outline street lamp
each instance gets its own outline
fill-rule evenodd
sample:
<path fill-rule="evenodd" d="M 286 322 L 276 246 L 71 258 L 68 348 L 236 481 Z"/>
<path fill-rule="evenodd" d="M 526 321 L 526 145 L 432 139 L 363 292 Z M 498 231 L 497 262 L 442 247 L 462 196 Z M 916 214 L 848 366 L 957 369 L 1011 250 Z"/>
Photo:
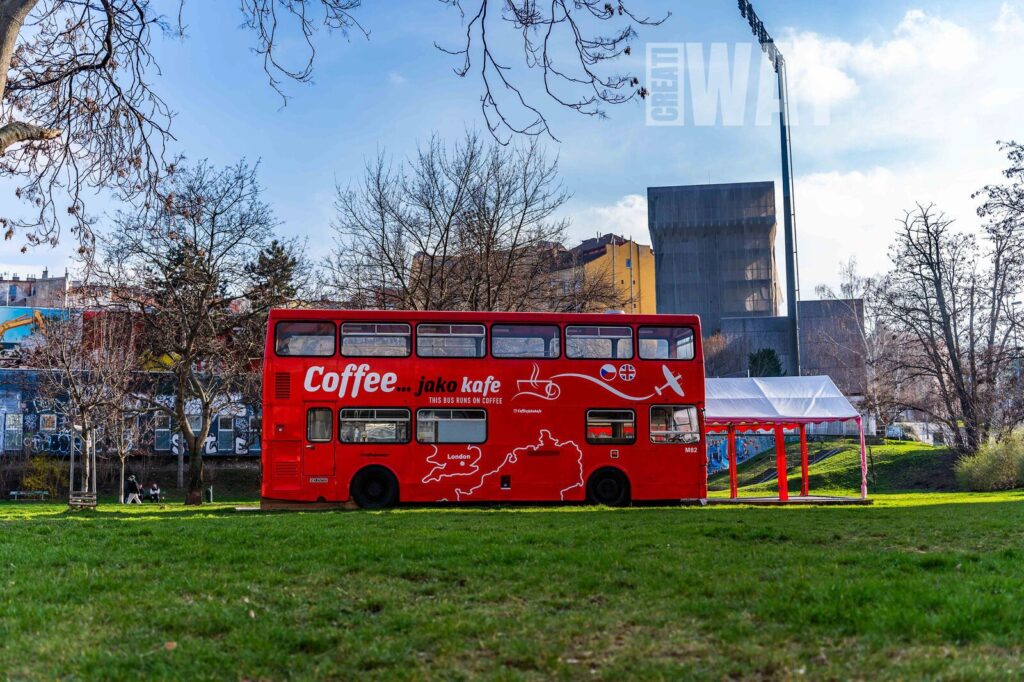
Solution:
<path fill-rule="evenodd" d="M 794 205 L 792 186 L 791 142 L 789 133 L 788 94 L 785 59 L 753 9 L 750 0 L 737 0 L 741 16 L 745 18 L 777 75 L 779 96 L 784 217 L 784 235 L 786 254 L 787 300 L 787 315 L 791 321 L 791 351 L 797 376 L 801 375 L 798 310 L 799 284 Z"/>

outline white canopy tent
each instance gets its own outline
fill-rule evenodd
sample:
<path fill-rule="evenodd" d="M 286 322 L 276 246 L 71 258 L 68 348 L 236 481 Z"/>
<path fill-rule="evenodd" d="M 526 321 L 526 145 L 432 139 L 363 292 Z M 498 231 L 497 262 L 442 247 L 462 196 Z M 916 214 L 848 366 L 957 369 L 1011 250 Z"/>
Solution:
<path fill-rule="evenodd" d="M 705 404 L 706 427 L 709 432 L 727 432 L 732 497 L 736 497 L 735 432 L 775 428 L 780 500 L 788 499 L 783 429 L 796 428 L 800 431 L 803 483 L 801 495 L 808 496 L 806 424 L 811 423 L 845 421 L 851 420 L 857 422 L 861 452 L 861 499 L 867 498 L 866 451 L 861 415 L 828 376 L 803 376 L 795 377 L 706 379 Z"/>

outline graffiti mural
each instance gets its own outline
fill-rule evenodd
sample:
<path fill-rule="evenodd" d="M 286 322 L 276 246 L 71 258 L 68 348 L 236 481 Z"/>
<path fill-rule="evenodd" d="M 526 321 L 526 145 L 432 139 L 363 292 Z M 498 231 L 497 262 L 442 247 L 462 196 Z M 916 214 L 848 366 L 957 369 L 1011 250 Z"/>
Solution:
<path fill-rule="evenodd" d="M 48 319 L 63 319 L 68 314 L 64 310 L 52 308 L 35 308 L 0 306 L 0 347 L 10 349 L 24 342 L 33 334 L 45 330 Z"/>
<path fill-rule="evenodd" d="M 75 435 L 61 405 L 36 395 L 37 372 L 33 370 L 0 370 L 0 455 L 20 453 L 65 456 L 81 445 L 80 438 Z M 204 456 L 259 456 L 259 434 L 260 422 L 258 409 L 234 403 L 226 406 L 214 417 L 209 435 L 204 444 Z M 137 429 L 146 435 L 146 445 L 140 450 L 157 455 L 172 455 L 185 454 L 184 441 L 180 433 L 165 416 L 143 417 L 148 421 Z M 168 397 L 160 402 L 173 407 L 173 398 Z M 186 412 L 193 410 L 193 406 L 186 406 Z"/>

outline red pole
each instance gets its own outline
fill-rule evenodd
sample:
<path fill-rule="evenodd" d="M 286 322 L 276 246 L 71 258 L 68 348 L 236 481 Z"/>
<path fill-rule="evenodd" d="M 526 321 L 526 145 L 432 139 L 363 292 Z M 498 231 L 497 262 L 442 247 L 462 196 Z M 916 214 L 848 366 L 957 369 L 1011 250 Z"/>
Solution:
<path fill-rule="evenodd" d="M 802 479 L 801 496 L 805 497 L 809 495 L 808 453 L 806 431 L 806 425 L 802 423 L 799 427 L 801 455 Z"/>
<path fill-rule="evenodd" d="M 776 456 L 778 487 L 779 501 L 788 501 L 789 497 L 788 492 L 784 429 L 783 425 L 776 425 L 775 430 L 775 438 Z"/>
<path fill-rule="evenodd" d="M 867 464 L 865 438 L 863 427 L 862 419 L 858 416 L 856 420 L 859 435 L 860 445 L 861 471 L 862 475 L 861 482 L 861 499 L 867 499 Z"/>
<path fill-rule="evenodd" d="M 727 434 L 727 449 L 729 464 L 730 488 L 730 497 L 734 499 L 738 497 L 737 463 L 736 458 L 735 429 L 735 425 L 729 424 Z"/>

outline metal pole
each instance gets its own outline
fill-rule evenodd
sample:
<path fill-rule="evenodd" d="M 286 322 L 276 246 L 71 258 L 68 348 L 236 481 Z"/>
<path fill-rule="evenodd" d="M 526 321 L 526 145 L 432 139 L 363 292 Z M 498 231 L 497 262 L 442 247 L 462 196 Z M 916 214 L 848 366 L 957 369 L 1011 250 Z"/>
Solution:
<path fill-rule="evenodd" d="M 764 52 L 771 61 L 777 75 L 780 113 L 780 133 L 782 156 L 783 207 L 784 215 L 784 232 L 786 255 L 787 295 L 787 314 L 791 327 L 790 351 L 792 356 L 792 365 L 795 375 L 801 375 L 798 310 L 799 284 L 794 203 L 792 188 L 792 152 L 789 129 L 788 91 L 785 60 L 749 0 L 738 0 L 740 14 L 746 20 Z"/>
<path fill-rule="evenodd" d="M 791 324 L 791 343 L 792 363 L 796 376 L 801 376 L 801 366 L 798 311 L 799 285 L 794 204 L 793 200 L 791 146 L 788 117 L 788 93 L 785 61 L 779 58 L 777 70 L 780 112 L 780 125 L 784 221 L 784 235 L 786 255 L 787 297 L 787 315 Z"/>
<path fill-rule="evenodd" d="M 729 465 L 730 491 L 730 498 L 734 499 L 738 497 L 738 478 L 737 465 L 736 440 L 736 429 L 734 424 L 729 424 L 727 432 L 727 450 Z"/>
<path fill-rule="evenodd" d="M 70 438 L 69 459 L 69 476 L 70 480 L 69 487 L 69 499 L 74 496 L 75 486 L 75 452 L 76 448 L 75 443 L 75 431 L 74 426 L 72 426 Z"/>
<path fill-rule="evenodd" d="M 783 502 L 788 501 L 789 497 L 788 490 L 788 480 L 785 445 L 784 426 L 778 423 L 775 427 L 776 470 L 777 468 L 778 499 Z"/>
<path fill-rule="evenodd" d="M 799 428 L 801 459 L 801 496 L 805 497 L 809 495 L 809 477 L 808 454 L 808 450 L 806 428 L 806 424 L 800 424 Z"/>
<path fill-rule="evenodd" d="M 93 495 L 97 495 L 97 483 L 96 460 L 95 439 L 90 431 L 90 435 L 88 449 L 90 461 L 91 479 L 89 485 L 89 493 Z"/>

